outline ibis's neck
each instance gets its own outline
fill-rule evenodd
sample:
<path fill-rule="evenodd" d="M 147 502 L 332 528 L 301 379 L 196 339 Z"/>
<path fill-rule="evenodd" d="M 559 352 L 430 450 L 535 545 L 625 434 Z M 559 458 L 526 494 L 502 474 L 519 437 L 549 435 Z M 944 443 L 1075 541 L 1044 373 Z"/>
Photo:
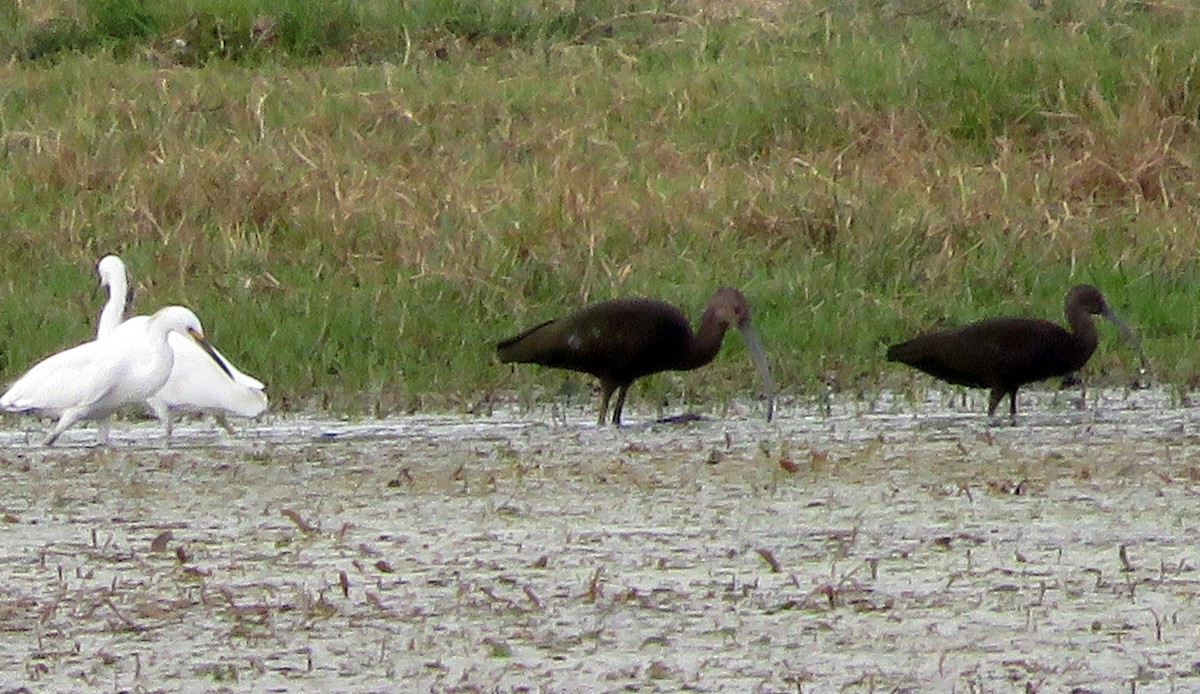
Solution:
<path fill-rule="evenodd" d="M 720 349 L 728 325 L 717 318 L 715 310 L 709 309 L 701 317 L 699 327 L 689 344 L 685 355 L 680 366 L 681 370 L 695 369 L 711 362 L 716 356 Z"/>
<path fill-rule="evenodd" d="M 1076 343 L 1081 349 L 1085 359 L 1089 357 L 1095 350 L 1098 344 L 1098 334 L 1095 322 L 1091 314 L 1083 310 L 1076 310 L 1068 313 L 1068 320 Z"/>

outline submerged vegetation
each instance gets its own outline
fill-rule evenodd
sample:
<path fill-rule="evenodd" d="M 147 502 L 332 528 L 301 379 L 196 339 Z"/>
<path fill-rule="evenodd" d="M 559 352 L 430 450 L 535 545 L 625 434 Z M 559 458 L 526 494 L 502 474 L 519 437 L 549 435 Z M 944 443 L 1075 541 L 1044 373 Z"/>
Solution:
<path fill-rule="evenodd" d="M 276 405 L 380 413 L 429 407 L 480 408 L 497 393 L 556 391 L 564 375 L 498 366 L 493 341 L 589 301 L 638 293 L 663 297 L 696 316 L 717 285 L 735 285 L 747 293 L 783 391 L 801 398 L 832 387 L 867 390 L 916 378 L 882 363 L 883 345 L 920 330 L 1008 312 L 1059 318 L 1066 287 L 1088 281 L 1143 335 L 1155 377 L 1187 390 L 1200 381 L 1198 349 L 1200 98 L 1200 11 L 1187 1 L 846 3 L 686 0 L 324 2 L 211 0 L 183 4 L 128 0 L 26 0 L 0 8 L 0 229 L 0 373 L 10 380 L 39 356 L 88 337 L 101 301 L 92 294 L 95 261 L 106 252 L 122 253 L 138 285 L 139 313 L 172 301 L 194 306 L 221 351 L 268 384 Z M 742 345 L 730 338 L 723 358 L 686 378 L 658 377 L 644 385 L 666 396 L 704 399 L 753 393 L 753 375 Z M 1107 332 L 1087 372 L 1110 383 L 1133 379 L 1138 361 L 1126 344 Z"/>

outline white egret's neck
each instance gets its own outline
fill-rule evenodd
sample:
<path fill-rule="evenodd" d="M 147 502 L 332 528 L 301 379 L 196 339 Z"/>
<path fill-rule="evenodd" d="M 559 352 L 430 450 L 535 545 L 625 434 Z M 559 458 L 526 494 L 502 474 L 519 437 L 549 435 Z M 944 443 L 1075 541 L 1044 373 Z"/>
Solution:
<path fill-rule="evenodd" d="M 101 285 L 108 290 L 108 299 L 102 310 L 98 321 L 96 337 L 100 339 L 106 337 L 120 324 L 124 321 L 125 315 L 128 286 L 126 272 L 123 264 L 111 256 L 102 261 L 100 267 Z M 105 261 L 116 260 L 115 264 Z"/>

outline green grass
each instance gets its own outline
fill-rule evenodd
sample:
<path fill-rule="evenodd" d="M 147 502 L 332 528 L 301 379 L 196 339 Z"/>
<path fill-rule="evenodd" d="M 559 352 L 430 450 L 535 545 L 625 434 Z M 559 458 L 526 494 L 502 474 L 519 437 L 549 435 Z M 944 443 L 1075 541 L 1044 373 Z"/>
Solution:
<path fill-rule="evenodd" d="M 909 373 L 881 362 L 885 344 L 925 329 L 1009 312 L 1058 318 L 1067 285 L 1094 282 L 1144 338 L 1157 377 L 1189 389 L 1200 380 L 1196 351 L 1200 246 L 1197 233 L 1200 13 L 1188 3 L 1051 2 L 1041 11 L 1026 2 L 934 3 L 908 14 L 896 3 L 534 2 L 288 3 L 218 0 L 183 5 L 126 0 L 47 1 L 2 9 L 0 91 L 0 372 L 11 379 L 40 356 L 88 337 L 98 310 L 93 263 L 106 252 L 121 252 L 139 284 L 139 312 L 177 301 L 196 307 L 221 351 L 268 384 L 278 407 L 381 413 L 426 408 L 477 409 L 491 393 L 556 392 L 563 376 L 494 363 L 493 340 L 593 300 L 636 293 L 664 297 L 696 316 L 718 285 L 744 289 L 785 392 L 802 398 L 820 391 L 824 380 L 862 393 L 908 381 Z M 751 393 L 751 366 L 740 341 L 733 337 L 714 366 L 683 377 L 653 378 L 641 393 L 702 401 Z M 1131 379 L 1137 359 L 1108 329 L 1088 372 L 1109 383 Z"/>

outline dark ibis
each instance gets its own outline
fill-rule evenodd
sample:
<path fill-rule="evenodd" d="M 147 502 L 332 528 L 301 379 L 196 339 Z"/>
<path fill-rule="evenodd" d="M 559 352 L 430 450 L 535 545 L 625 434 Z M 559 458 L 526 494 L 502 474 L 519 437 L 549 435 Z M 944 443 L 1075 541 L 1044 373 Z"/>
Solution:
<path fill-rule="evenodd" d="M 611 422 L 619 427 L 628 389 L 635 379 L 666 370 L 690 370 L 709 364 L 719 351 L 726 331 L 731 325 L 742 333 L 762 379 L 767 403 L 767 419 L 773 416 L 773 384 L 759 336 L 751 324 L 749 302 L 738 289 L 722 287 L 713 295 L 700 319 L 698 328 L 694 333 L 684 314 L 676 307 L 664 302 L 646 298 L 613 299 L 590 305 L 564 317 L 546 322 L 496 344 L 501 363 L 531 363 L 591 374 L 600 380 L 601 394 L 598 423 L 604 426 L 611 396 L 615 390 L 617 395 Z"/>
<path fill-rule="evenodd" d="M 1018 317 L 993 318 L 950 329 L 928 333 L 888 348 L 886 356 L 889 361 L 901 362 L 951 384 L 990 389 L 988 416 L 993 416 L 1000 401 L 1007 395 L 1010 401 L 1010 420 L 1015 423 L 1017 408 L 1017 391 L 1022 385 L 1057 376 L 1069 376 L 1086 364 L 1098 345 L 1098 334 L 1092 315 L 1099 315 L 1109 319 L 1136 346 L 1144 366 L 1145 361 L 1138 339 L 1110 308 L 1099 290 L 1090 285 L 1076 285 L 1066 293 L 1065 311 L 1070 331 L 1048 320 Z"/>

